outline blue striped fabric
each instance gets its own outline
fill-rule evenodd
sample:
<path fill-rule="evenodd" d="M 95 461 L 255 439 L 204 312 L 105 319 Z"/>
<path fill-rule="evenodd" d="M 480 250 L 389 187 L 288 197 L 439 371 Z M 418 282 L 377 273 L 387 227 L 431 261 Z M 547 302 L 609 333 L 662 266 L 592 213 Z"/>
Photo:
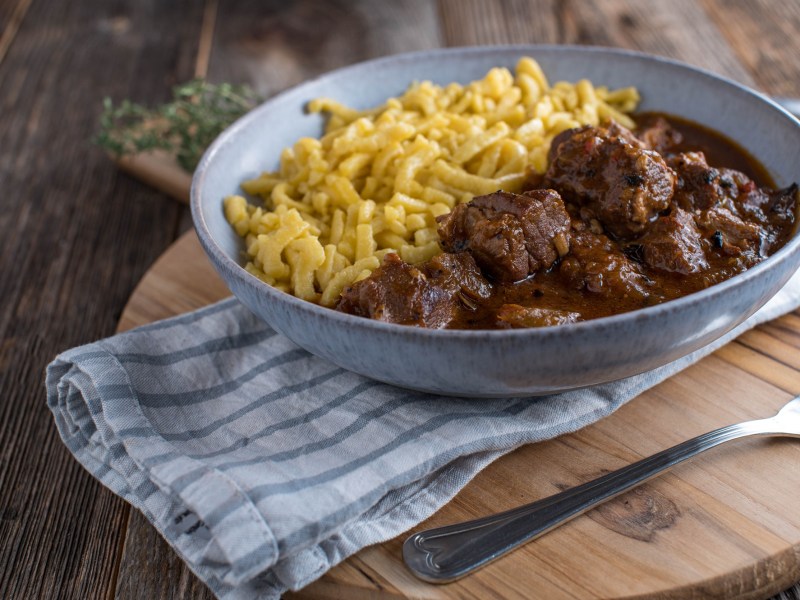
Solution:
<path fill-rule="evenodd" d="M 264 325 L 233 299 L 191 313 L 64 352 L 47 369 L 48 402 L 63 440 L 75 456 L 98 480 L 143 512 L 194 571 L 220 598 L 277 598 L 284 590 L 301 588 L 362 547 L 395 537 L 435 512 L 487 464 L 516 447 L 574 431 L 605 416 L 636 395 L 692 363 L 750 327 L 800 306 L 800 276 L 796 276 L 763 310 L 714 345 L 656 371 L 614 383 L 552 397 L 474 401 L 429 396 L 370 381 L 310 355 Z"/>

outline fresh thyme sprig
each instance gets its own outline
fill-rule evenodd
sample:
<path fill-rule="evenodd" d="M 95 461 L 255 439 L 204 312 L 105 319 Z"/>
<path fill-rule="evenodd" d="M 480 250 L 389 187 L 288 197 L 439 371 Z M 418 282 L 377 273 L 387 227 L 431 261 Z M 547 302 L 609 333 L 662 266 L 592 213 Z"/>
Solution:
<path fill-rule="evenodd" d="M 205 150 L 221 131 L 260 102 L 258 95 L 247 86 L 228 84 L 211 84 L 199 78 L 174 87 L 172 101 L 153 109 L 125 100 L 117 105 L 108 97 L 103 102 L 104 110 L 100 119 L 100 131 L 93 141 L 118 157 L 158 149 L 165 150 L 174 156 L 183 169 L 193 171 Z"/>

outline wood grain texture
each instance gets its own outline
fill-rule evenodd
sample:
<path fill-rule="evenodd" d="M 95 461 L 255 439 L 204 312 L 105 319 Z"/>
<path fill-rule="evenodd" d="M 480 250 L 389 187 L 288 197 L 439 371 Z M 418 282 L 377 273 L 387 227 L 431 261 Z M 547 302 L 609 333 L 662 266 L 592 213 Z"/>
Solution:
<path fill-rule="evenodd" d="M 216 21 L 218 13 L 218 0 L 206 0 L 205 4 L 202 24 L 195 63 L 195 69 L 194 76 L 197 78 L 207 78 L 208 72 L 208 67 L 216 26 Z"/>
<path fill-rule="evenodd" d="M 358 553 L 291 598 L 548 598 L 764 598 L 781 590 L 800 577 L 800 523 L 796 516 L 800 472 L 790 467 L 800 461 L 800 444 L 787 440 L 743 440 L 697 458 L 567 524 L 467 578 L 446 586 L 432 586 L 418 581 L 405 569 L 400 558 L 403 536 Z M 790 379 L 800 389 L 799 365 L 790 364 L 800 356 L 800 337 L 780 341 L 770 330 L 800 332 L 800 319 L 794 313 L 743 335 L 741 339 L 640 396 L 611 416 L 580 431 L 550 441 L 521 448 L 490 465 L 448 504 L 419 528 L 433 527 L 512 508 L 589 480 L 696 435 L 727 424 L 770 415 L 800 390 L 781 388 Z M 196 236 L 191 232 L 179 240 L 148 272 L 126 308 L 119 327 L 126 328 L 194 309 L 229 293 L 203 258 Z M 196 596 L 205 594 L 137 512 L 129 530 L 131 549 L 130 576 L 120 576 L 120 596 L 136 597 L 142 593 L 141 569 L 158 574 L 146 597 Z M 751 360 L 756 345 L 761 362 Z M 598 577 L 598 573 L 612 573 L 614 577 Z M 124 588 L 130 582 L 136 593 Z"/>
<path fill-rule="evenodd" d="M 170 249 L 168 253 L 158 259 L 135 289 L 120 318 L 118 331 L 125 331 L 139 325 L 163 318 L 164 313 L 177 310 L 181 313 L 189 312 L 210 304 L 208 299 L 221 299 L 231 295 L 229 290 L 217 275 L 212 265 L 203 254 L 198 254 L 197 237 L 193 233 L 182 236 Z"/>
<path fill-rule="evenodd" d="M 179 557 L 165 542 L 140 512 L 131 510 L 124 541 L 124 558 L 121 562 L 116 588 L 113 592 L 115 598 L 130 598 L 151 600 L 160 599 L 170 599 L 213 600 L 214 596 L 206 586 L 190 571 Z"/>
<path fill-rule="evenodd" d="M 507 2 L 484 2 L 480 0 L 440 0 L 442 25 L 446 44 L 455 46 L 505 43 L 556 43 L 622 47 L 670 57 L 726 75 L 746 84 L 752 84 L 752 77 L 739 61 L 716 24 L 694 0 L 675 0 L 668 2 L 657 0 L 544 0 L 533 2 L 518 0 Z"/>
<path fill-rule="evenodd" d="M 191 184 L 191 175 L 182 168 L 172 156 L 160 150 L 121 157 L 117 159 L 118 166 L 124 171 L 139 180 L 184 204 L 189 204 Z"/>
<path fill-rule="evenodd" d="M 535 2 L 523 0 L 514 0 L 506 2 L 483 2 L 479 0 L 439 0 L 439 6 L 445 45 L 460 46 L 506 44 L 526 44 L 537 43 L 542 44 L 567 43 L 566 37 L 563 33 L 563 22 L 564 14 L 562 4 L 559 0 L 542 0 Z"/>
<path fill-rule="evenodd" d="M 221 4 L 217 29 L 209 65 L 208 77 L 213 81 L 247 82 L 266 97 L 320 74 L 345 65 L 387 54 L 438 47 L 440 43 L 434 4 L 424 0 L 395 0 L 391 2 L 375 2 L 368 0 L 309 0 L 298 2 L 238 0 Z"/>
<path fill-rule="evenodd" d="M 722 2 L 718 0 L 704 0 L 702 3 L 740 60 L 752 75 L 757 85 L 768 93 L 787 96 L 797 96 L 800 92 L 800 62 L 796 58 L 800 49 L 798 34 L 800 30 L 800 2 L 773 2 L 762 0 L 737 0 Z"/>
<path fill-rule="evenodd" d="M 91 145 L 104 95 L 154 101 L 168 96 L 168 83 L 190 77 L 200 17 L 190 1 L 159 10 L 163 18 L 155 22 L 151 18 L 160 2 L 143 1 L 127 6 L 108 2 L 77 3 L 34 0 L 0 66 L 0 140 L 0 178 L 4 192 L 0 198 L 0 298 L 0 575 L 0 598 L 105 598 L 113 588 L 119 544 L 127 511 L 125 503 L 104 489 L 76 463 L 59 439 L 44 398 L 43 368 L 60 351 L 113 333 L 123 305 L 145 270 L 172 240 L 179 210 L 156 192 L 120 173 L 104 154 Z"/>
<path fill-rule="evenodd" d="M 0 3 L 0 61 L 1 63 L 11 45 L 28 10 L 32 0 L 7 0 L 4 2 Z"/>

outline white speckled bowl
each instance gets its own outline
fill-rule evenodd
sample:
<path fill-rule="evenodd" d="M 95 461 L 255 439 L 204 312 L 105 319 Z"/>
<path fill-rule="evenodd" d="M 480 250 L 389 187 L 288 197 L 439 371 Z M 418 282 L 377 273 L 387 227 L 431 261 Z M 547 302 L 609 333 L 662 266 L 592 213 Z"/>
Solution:
<path fill-rule="evenodd" d="M 699 122 L 729 136 L 761 160 L 781 188 L 800 178 L 797 157 L 800 146 L 800 122 L 763 96 L 733 82 L 677 62 L 621 50 L 560 46 L 512 46 L 450 49 L 393 56 L 344 68 L 303 84 L 269 100 L 226 130 L 210 147 L 194 175 L 191 197 L 192 215 L 202 246 L 234 294 L 257 315 L 301 346 L 349 370 L 399 386 L 443 394 L 465 396 L 518 396 L 556 392 L 623 378 L 661 366 L 712 342 L 751 315 L 778 291 L 796 269 L 800 260 L 800 237 L 796 236 L 774 256 L 744 273 L 701 292 L 646 309 L 566 326 L 521 330 L 478 331 L 428 330 L 383 323 L 334 311 L 297 299 L 265 284 L 242 269 L 242 242 L 223 218 L 222 197 L 239 191 L 239 183 L 277 165 L 281 150 L 301 137 L 321 134 L 321 117 L 304 113 L 304 105 L 314 97 L 329 96 L 356 108 L 372 107 L 403 91 L 411 81 L 428 79 L 437 83 L 466 82 L 482 77 L 491 66 L 513 67 L 519 57 L 528 54 L 540 62 L 550 81 L 587 79 L 612 87 L 636 85 L 644 98 L 640 109 L 666 112 Z"/>

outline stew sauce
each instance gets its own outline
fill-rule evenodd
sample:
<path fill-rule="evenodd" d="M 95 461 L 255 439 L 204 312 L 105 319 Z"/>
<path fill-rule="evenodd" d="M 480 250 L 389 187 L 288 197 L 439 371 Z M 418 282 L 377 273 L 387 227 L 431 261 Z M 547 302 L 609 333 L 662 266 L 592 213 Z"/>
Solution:
<path fill-rule="evenodd" d="M 776 191 L 766 170 L 743 149 L 713 131 L 681 119 L 652 113 L 639 115 L 635 134 L 615 124 L 566 131 L 553 140 L 547 174 L 534 178 L 523 195 L 500 192 L 477 198 L 439 219 L 439 231 L 444 254 L 421 266 L 407 265 L 393 254 L 368 278 L 346 289 L 337 309 L 371 318 L 424 327 L 483 329 L 556 325 L 628 312 L 690 294 L 731 277 L 760 262 L 784 245 L 794 230 L 797 185 Z"/>

